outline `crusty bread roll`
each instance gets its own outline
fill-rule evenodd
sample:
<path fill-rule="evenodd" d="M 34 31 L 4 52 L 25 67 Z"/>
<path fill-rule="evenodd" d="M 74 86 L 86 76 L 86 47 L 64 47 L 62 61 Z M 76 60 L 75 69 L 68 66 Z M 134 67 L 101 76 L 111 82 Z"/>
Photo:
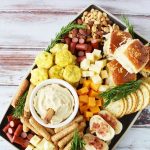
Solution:
<path fill-rule="evenodd" d="M 130 38 L 126 43 L 122 45 L 119 48 L 118 47 L 114 53 L 114 56 L 117 61 L 129 72 L 132 73 L 137 73 L 143 69 L 145 67 L 149 60 L 149 53 L 148 49 L 146 49 L 142 43 L 137 39 L 131 40 Z"/>
<path fill-rule="evenodd" d="M 113 85 L 120 85 L 133 80 L 136 80 L 136 74 L 132 73 L 134 74 L 129 73 L 126 69 L 124 69 L 120 63 L 116 60 L 111 60 L 113 61 L 110 61 L 107 65 L 110 77 L 110 84 Z"/>
<path fill-rule="evenodd" d="M 125 32 L 120 30 L 116 30 L 114 31 L 113 31 L 106 36 L 106 43 L 105 41 L 104 46 L 103 50 L 104 48 L 104 53 L 108 55 L 109 55 L 113 54 L 118 47 L 122 44 L 126 42 L 129 38 L 132 38 L 131 34 L 129 32 Z"/>
<path fill-rule="evenodd" d="M 141 74 L 145 77 L 149 77 L 150 75 L 150 46 L 145 46 L 145 47 L 149 52 L 149 60 L 145 67 L 142 69 Z"/>

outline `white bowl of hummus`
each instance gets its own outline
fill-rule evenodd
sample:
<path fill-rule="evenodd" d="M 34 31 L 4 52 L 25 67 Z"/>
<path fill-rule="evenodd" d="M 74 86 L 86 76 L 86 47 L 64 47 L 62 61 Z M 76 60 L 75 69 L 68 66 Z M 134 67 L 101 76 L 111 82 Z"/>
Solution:
<path fill-rule="evenodd" d="M 68 83 L 66 81 L 59 79 L 49 79 L 44 81 L 37 86 L 35 88 L 31 94 L 30 101 L 30 110 L 33 117 L 37 122 L 43 126 L 50 128 L 56 128 L 64 126 L 71 122 L 75 117 L 78 111 L 79 105 L 79 101 L 78 96 L 75 89 Z"/>

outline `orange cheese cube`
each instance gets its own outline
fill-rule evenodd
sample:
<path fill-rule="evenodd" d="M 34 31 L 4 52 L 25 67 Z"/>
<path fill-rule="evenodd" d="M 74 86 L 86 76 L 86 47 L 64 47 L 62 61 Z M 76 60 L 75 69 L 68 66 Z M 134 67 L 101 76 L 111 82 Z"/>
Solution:
<path fill-rule="evenodd" d="M 83 83 L 83 87 L 85 87 L 89 88 L 92 81 L 90 80 L 84 80 Z"/>
<path fill-rule="evenodd" d="M 86 94 L 90 91 L 89 90 L 87 87 L 84 87 L 78 90 L 77 91 L 78 95 L 81 95 Z"/>
<path fill-rule="evenodd" d="M 88 105 L 89 107 L 93 107 L 97 105 L 96 104 L 95 97 L 89 97 L 88 101 Z"/>
<path fill-rule="evenodd" d="M 84 106 L 80 106 L 80 111 L 82 114 L 86 111 L 87 111 L 89 107 L 86 105 L 82 105 Z"/>
<path fill-rule="evenodd" d="M 93 115 L 93 113 L 89 111 L 85 111 L 85 117 L 88 118 L 92 117 Z"/>
<path fill-rule="evenodd" d="M 88 95 L 80 95 L 79 97 L 79 101 L 83 103 L 88 103 Z"/>
<path fill-rule="evenodd" d="M 79 107 L 83 106 L 84 104 L 85 103 L 79 102 Z"/>
<path fill-rule="evenodd" d="M 97 96 L 99 93 L 91 89 L 90 88 L 89 95 L 89 96 L 93 97 L 97 97 Z"/>
<path fill-rule="evenodd" d="M 94 90 L 94 91 L 98 91 L 99 87 L 100 87 L 100 84 L 96 84 L 92 82 L 91 81 L 90 88 Z"/>
<path fill-rule="evenodd" d="M 100 112 L 100 108 L 97 106 L 93 107 L 88 108 L 90 109 L 90 111 L 94 114 L 98 114 L 96 113 Z"/>
<path fill-rule="evenodd" d="M 96 106 L 102 106 L 102 100 L 100 99 L 98 100 L 96 100 Z"/>

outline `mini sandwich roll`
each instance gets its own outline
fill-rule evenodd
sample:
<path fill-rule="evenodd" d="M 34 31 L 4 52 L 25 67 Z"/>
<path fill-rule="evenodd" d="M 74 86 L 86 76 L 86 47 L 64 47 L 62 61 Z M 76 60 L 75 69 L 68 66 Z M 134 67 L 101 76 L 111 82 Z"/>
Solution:
<path fill-rule="evenodd" d="M 68 127 L 76 122 L 77 123 L 78 123 L 82 121 L 84 120 L 82 119 L 84 119 L 82 115 L 80 115 L 76 117 L 72 122 L 65 126 L 59 128 L 55 128 L 54 130 L 56 134 L 57 133 Z"/>
<path fill-rule="evenodd" d="M 51 138 L 53 142 L 59 141 L 61 139 L 73 131 L 78 127 L 78 123 L 75 123 L 70 126 L 61 131 L 62 132 L 56 133 L 56 134 L 51 137 L 53 138 Z"/>
<path fill-rule="evenodd" d="M 33 127 L 38 131 L 40 131 L 40 133 L 45 139 L 49 141 L 50 139 L 51 141 L 51 136 L 50 135 L 45 128 L 35 121 L 33 117 L 32 116 L 29 120 L 29 122 L 33 125 L 31 126 L 35 126 Z"/>

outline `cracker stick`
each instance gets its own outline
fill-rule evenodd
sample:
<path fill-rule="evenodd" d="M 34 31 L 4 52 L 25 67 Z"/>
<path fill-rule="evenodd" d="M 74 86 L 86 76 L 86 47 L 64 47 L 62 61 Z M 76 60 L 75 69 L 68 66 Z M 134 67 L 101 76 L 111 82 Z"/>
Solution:
<path fill-rule="evenodd" d="M 33 84 L 30 84 L 27 96 L 24 109 L 25 112 L 30 112 L 29 105 L 30 97 L 32 92 L 35 87 Z"/>
<path fill-rule="evenodd" d="M 21 96 L 22 96 L 24 92 L 25 92 L 29 85 L 29 81 L 26 79 L 24 80 L 23 81 L 18 88 L 18 90 L 16 94 L 14 96 L 12 100 L 11 105 L 15 108 L 17 104 L 20 97 Z"/>
<path fill-rule="evenodd" d="M 71 150 L 72 143 L 72 139 L 65 147 L 63 150 Z M 83 132 L 79 132 L 79 134 L 82 138 L 83 135 Z"/>
<path fill-rule="evenodd" d="M 69 134 L 58 142 L 58 146 L 61 148 L 63 148 L 70 140 L 71 142 L 72 137 L 73 139 L 74 132 L 73 132 Z"/>
<path fill-rule="evenodd" d="M 53 116 L 55 112 L 54 111 L 52 108 L 49 108 L 45 117 L 44 116 L 44 121 L 47 123 L 49 123 Z"/>
<path fill-rule="evenodd" d="M 48 128 L 45 127 L 45 128 L 47 131 L 48 132 L 52 135 L 54 135 L 55 134 L 54 129 Z"/>
<path fill-rule="evenodd" d="M 35 126 L 33 127 L 38 131 L 40 131 L 40 133 L 45 139 L 49 141 L 50 139 L 51 141 L 51 136 L 50 135 L 44 127 L 39 124 L 39 123 L 35 121 L 33 117 L 32 116 L 29 120 L 29 122 L 33 125 L 31 126 Z"/>
<path fill-rule="evenodd" d="M 56 134 L 57 133 L 68 127 L 74 123 L 77 122 L 78 123 L 82 121 L 83 120 L 83 116 L 81 115 L 80 115 L 76 117 L 72 122 L 65 126 L 59 128 L 55 128 L 54 130 Z"/>
<path fill-rule="evenodd" d="M 29 130 L 29 129 L 24 123 L 23 126 L 23 130 L 24 132 L 28 132 Z"/>
<path fill-rule="evenodd" d="M 24 124 L 26 126 L 36 134 L 38 135 L 42 135 L 39 133 L 40 132 L 36 130 L 29 122 L 27 118 L 20 117 L 22 118 L 20 119 L 23 125 Z"/>
<path fill-rule="evenodd" d="M 78 127 L 78 123 L 75 123 L 70 126 L 66 128 L 60 132 L 55 134 L 55 135 L 52 136 L 52 140 L 53 142 L 58 141 L 62 138 L 64 137 L 73 131 Z"/>
<path fill-rule="evenodd" d="M 58 145 L 61 149 L 62 148 L 73 138 L 74 132 L 73 130 L 73 132 L 69 134 L 58 142 Z M 83 131 L 86 126 L 86 123 L 85 122 L 81 122 L 78 127 L 78 131 L 81 132 L 79 131 Z"/>
<path fill-rule="evenodd" d="M 25 117 L 29 119 L 31 115 L 31 113 L 24 110 L 24 115 L 23 113 L 24 117 Z"/>

